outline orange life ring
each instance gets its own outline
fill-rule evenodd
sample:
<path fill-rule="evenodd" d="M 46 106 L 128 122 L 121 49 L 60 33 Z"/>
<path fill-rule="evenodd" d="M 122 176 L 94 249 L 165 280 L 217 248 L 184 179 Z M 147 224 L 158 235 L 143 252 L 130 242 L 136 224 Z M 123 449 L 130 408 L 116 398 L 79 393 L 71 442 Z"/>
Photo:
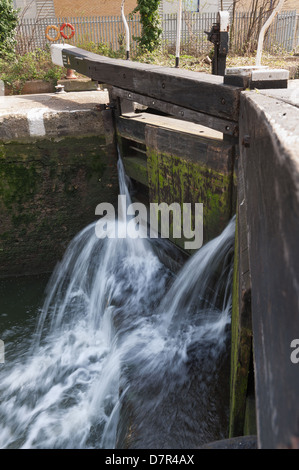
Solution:
<path fill-rule="evenodd" d="M 60 28 L 60 32 L 61 36 L 65 39 L 69 39 L 73 37 L 75 33 L 75 29 L 73 25 L 69 23 L 63 23 Z M 69 27 L 71 30 L 71 32 L 69 36 L 66 35 L 63 31 L 65 27 Z"/>
<path fill-rule="evenodd" d="M 45 31 L 45 35 L 48 40 L 52 41 L 56 41 L 58 40 L 60 36 L 60 32 L 58 27 L 54 25 L 48 25 Z M 54 29 L 57 33 L 56 37 L 54 38 L 52 37 L 48 34 L 50 29 Z"/>

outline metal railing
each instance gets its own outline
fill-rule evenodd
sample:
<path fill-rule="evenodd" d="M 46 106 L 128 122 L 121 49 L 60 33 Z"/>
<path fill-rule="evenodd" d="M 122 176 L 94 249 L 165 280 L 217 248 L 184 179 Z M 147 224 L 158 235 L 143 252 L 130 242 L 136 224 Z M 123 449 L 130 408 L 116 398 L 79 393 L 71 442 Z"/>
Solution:
<path fill-rule="evenodd" d="M 285 11 L 278 14 L 266 33 L 264 43 L 263 49 L 271 53 L 282 52 L 290 52 L 296 49 L 298 42 L 298 16 L 296 11 Z M 248 12 L 246 13 L 238 13 L 235 18 L 231 33 L 231 47 L 235 52 L 249 50 L 251 51 L 256 50 L 259 32 L 266 19 L 266 15 L 256 16 Z"/>
<path fill-rule="evenodd" d="M 91 17 L 75 17 L 59 18 L 55 17 L 41 18 L 22 18 L 17 29 L 18 51 L 22 53 L 44 47 L 51 42 L 45 36 L 45 30 L 48 25 L 59 26 L 65 22 L 69 22 L 75 27 L 76 35 L 66 42 L 74 45 L 83 46 L 89 43 L 103 44 L 115 51 L 119 50 L 124 44 L 125 32 L 121 16 L 113 16 L 99 17 L 93 16 Z M 188 12 L 183 14 L 181 33 L 181 43 L 183 53 L 194 54 L 208 53 L 213 45 L 208 42 L 205 32 L 211 29 L 212 24 L 216 22 L 216 13 L 192 13 Z M 267 32 L 264 45 L 264 50 L 273 53 L 280 51 L 292 51 L 299 47 L 299 15 L 294 11 L 280 13 Z M 231 32 L 230 49 L 234 52 L 242 52 L 255 49 L 259 31 L 263 21 L 248 12 L 238 12 L 231 20 Z M 171 50 L 175 45 L 177 21 L 177 14 L 167 14 L 160 17 L 163 31 L 161 44 L 163 49 Z M 136 52 L 138 43 L 135 38 L 141 35 L 141 26 L 138 14 L 127 18 L 131 35 L 131 50 Z M 63 39 L 59 39 L 57 43 L 62 43 Z"/>
<path fill-rule="evenodd" d="M 91 17 L 69 17 L 25 18 L 20 21 L 17 32 L 18 48 L 19 52 L 23 52 L 32 51 L 38 48 L 43 48 L 51 42 L 45 36 L 45 31 L 48 25 L 60 26 L 65 22 L 71 23 L 75 29 L 75 36 L 66 42 L 70 44 L 81 46 L 89 43 L 100 44 L 104 44 L 115 51 L 119 50 L 124 41 L 124 35 L 125 33 L 121 17 L 115 16 L 99 17 L 93 16 Z M 137 44 L 133 37 L 141 35 L 141 27 L 138 15 L 131 18 L 127 18 L 131 34 L 132 42 L 132 49 L 136 50 Z M 61 38 L 55 43 L 63 43 L 63 39 Z"/>

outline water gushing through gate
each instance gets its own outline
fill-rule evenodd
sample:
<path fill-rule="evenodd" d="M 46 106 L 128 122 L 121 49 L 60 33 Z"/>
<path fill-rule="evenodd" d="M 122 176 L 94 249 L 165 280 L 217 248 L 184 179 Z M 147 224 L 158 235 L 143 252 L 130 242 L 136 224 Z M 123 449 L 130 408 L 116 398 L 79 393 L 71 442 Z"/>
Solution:
<path fill-rule="evenodd" d="M 46 296 L 31 347 L 26 342 L 20 345 L 0 373 L 0 421 L 0 448 L 113 448 L 117 447 L 144 448 L 193 448 L 209 441 L 225 437 L 227 425 L 228 354 L 234 224 L 233 219 L 221 235 L 207 244 L 194 255 L 177 275 L 162 264 L 157 253 L 156 240 L 144 239 L 98 239 L 95 234 L 95 224 L 91 224 L 79 233 L 70 244 L 61 262 L 56 268 L 48 285 Z M 119 179 L 120 191 L 130 201 L 121 159 L 119 162 Z M 118 224 L 126 224 L 126 220 L 120 219 Z"/>

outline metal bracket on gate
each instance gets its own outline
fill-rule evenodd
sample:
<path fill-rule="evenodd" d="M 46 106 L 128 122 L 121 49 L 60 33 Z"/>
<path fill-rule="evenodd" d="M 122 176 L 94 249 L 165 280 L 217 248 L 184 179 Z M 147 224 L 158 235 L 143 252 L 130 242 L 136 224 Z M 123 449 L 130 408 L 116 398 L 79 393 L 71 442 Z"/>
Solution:
<path fill-rule="evenodd" d="M 214 53 L 212 61 L 212 74 L 224 76 L 225 72 L 226 64 L 226 57 L 228 53 L 228 44 L 229 38 L 228 34 L 229 28 L 229 11 L 219 11 L 217 14 L 217 22 L 213 24 L 210 32 L 204 31 L 208 36 L 208 40 L 214 44 Z"/>

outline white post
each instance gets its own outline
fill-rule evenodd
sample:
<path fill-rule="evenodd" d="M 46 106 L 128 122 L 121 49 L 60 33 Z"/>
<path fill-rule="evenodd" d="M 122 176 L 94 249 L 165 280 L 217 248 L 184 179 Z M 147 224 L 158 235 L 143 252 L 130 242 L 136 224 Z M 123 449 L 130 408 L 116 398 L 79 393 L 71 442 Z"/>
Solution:
<path fill-rule="evenodd" d="M 121 7 L 121 13 L 123 22 L 125 27 L 126 35 L 126 59 L 128 60 L 130 56 L 130 34 L 128 24 L 125 15 L 124 10 L 124 6 L 125 0 L 122 0 Z"/>
<path fill-rule="evenodd" d="M 261 59 L 263 47 L 263 45 L 265 33 L 277 14 L 279 13 L 283 5 L 284 1 L 285 0 L 280 0 L 279 2 L 267 20 L 262 27 L 259 36 L 258 40 L 258 44 L 256 58 L 256 66 L 261 66 Z"/>
<path fill-rule="evenodd" d="M 182 9 L 182 0 L 179 0 L 177 18 L 177 29 L 176 48 L 176 62 L 175 66 L 178 67 L 179 67 L 180 48 L 181 32 L 181 27 Z"/>

